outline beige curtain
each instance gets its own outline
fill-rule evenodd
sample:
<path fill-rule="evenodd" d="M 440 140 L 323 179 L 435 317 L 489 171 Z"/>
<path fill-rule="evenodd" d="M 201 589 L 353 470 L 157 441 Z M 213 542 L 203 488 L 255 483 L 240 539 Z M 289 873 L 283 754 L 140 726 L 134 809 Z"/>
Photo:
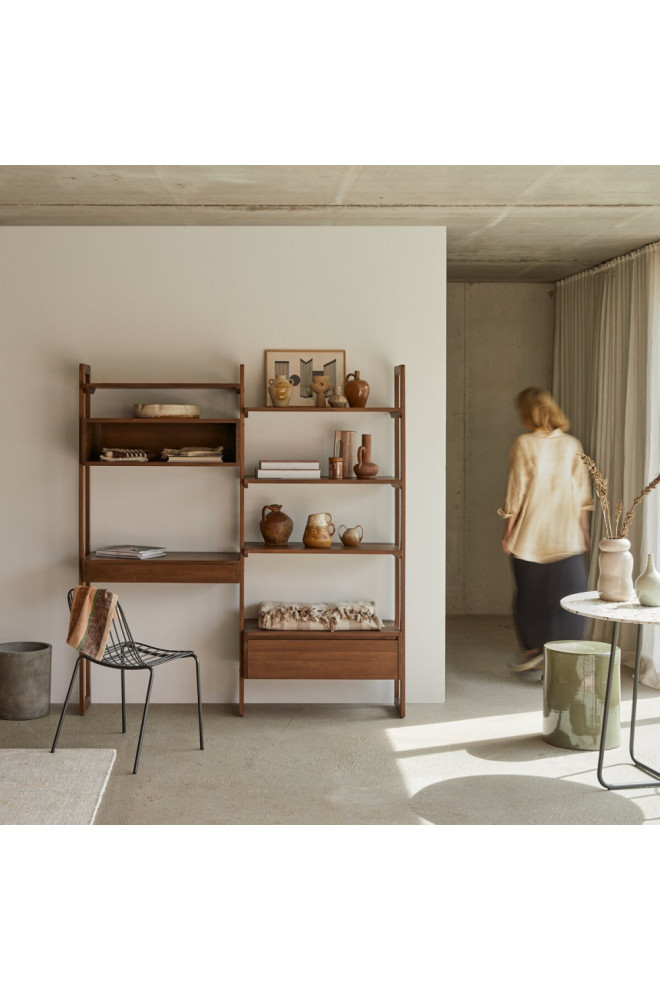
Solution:
<path fill-rule="evenodd" d="M 652 451 L 648 448 L 650 416 L 649 399 L 656 397 L 647 373 L 651 365 L 656 332 L 652 331 L 653 297 L 660 289 L 653 275 L 655 260 L 660 258 L 659 242 L 557 283 L 553 378 L 553 393 L 572 422 L 571 432 L 580 438 L 586 453 L 593 458 L 608 483 L 612 508 L 619 497 L 627 510 L 648 480 L 660 471 L 660 464 L 651 467 Z M 645 567 L 648 539 L 643 520 L 658 493 L 654 491 L 637 511 L 628 533 L 635 563 L 634 578 Z M 594 513 L 588 586 L 595 589 L 598 575 L 598 543 L 602 533 L 602 518 L 599 510 Z M 646 656 L 647 675 L 642 678 L 660 688 L 660 657 L 657 679 L 650 656 Z M 634 648 L 634 629 L 622 629 L 621 646 L 626 653 Z M 597 623 L 593 631 L 594 638 L 609 639 L 606 624 Z"/>
<path fill-rule="evenodd" d="M 660 473 L 660 245 L 654 245 L 649 260 L 649 338 L 647 379 L 648 412 L 645 457 L 645 474 L 647 481 Z M 653 553 L 656 567 L 660 570 L 660 487 L 649 495 L 644 503 L 642 553 Z M 654 626 L 646 626 L 643 631 L 642 648 L 642 669 L 640 677 L 643 682 L 660 690 L 660 630 Z M 639 560 L 641 571 L 646 557 Z"/>

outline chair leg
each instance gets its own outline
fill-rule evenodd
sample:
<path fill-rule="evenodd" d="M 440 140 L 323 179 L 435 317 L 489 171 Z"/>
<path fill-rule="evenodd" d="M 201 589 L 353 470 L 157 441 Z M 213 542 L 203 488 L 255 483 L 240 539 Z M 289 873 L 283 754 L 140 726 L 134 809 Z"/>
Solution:
<path fill-rule="evenodd" d="M 81 660 L 81 656 L 79 655 L 75 664 L 66 697 L 64 703 L 50 753 L 55 752 L 63 721 L 72 692 L 75 680 L 78 673 Z"/>
<path fill-rule="evenodd" d="M 203 720 L 202 715 L 201 689 L 200 672 L 200 667 L 198 658 L 194 653 L 193 655 L 196 666 L 196 678 L 197 684 L 198 706 L 199 736 L 200 734 L 200 750 L 204 750 Z"/>
<path fill-rule="evenodd" d="M 138 765 L 140 757 L 145 726 L 147 717 L 148 709 L 153 682 L 154 670 L 153 668 L 149 668 L 149 680 L 145 702 L 142 719 L 134 766 L 133 770 L 133 774 L 137 773 Z"/>
<path fill-rule="evenodd" d="M 122 733 L 126 733 L 126 711 L 125 688 L 125 670 L 122 668 L 120 672 L 121 674 L 121 690 L 122 712 Z"/>

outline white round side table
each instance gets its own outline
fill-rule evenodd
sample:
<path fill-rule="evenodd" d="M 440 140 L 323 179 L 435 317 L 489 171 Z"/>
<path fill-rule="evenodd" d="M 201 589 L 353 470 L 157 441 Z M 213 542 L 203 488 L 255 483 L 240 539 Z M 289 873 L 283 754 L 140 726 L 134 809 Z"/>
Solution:
<path fill-rule="evenodd" d="M 626 602 L 608 602 L 601 599 L 597 591 L 567 596 L 561 600 L 561 606 L 566 610 L 588 618 L 604 620 L 612 623 L 612 632 L 610 656 L 605 697 L 597 773 L 598 779 L 602 786 L 610 790 L 631 789 L 645 787 L 659 787 L 660 770 L 652 768 L 639 761 L 634 755 L 634 744 L 641 645 L 642 626 L 660 624 L 660 607 L 646 607 L 639 604 L 636 596 Z M 629 751 L 633 766 L 655 779 L 651 782 L 615 784 L 606 782 L 603 777 L 603 767 L 607 722 L 615 663 L 619 626 L 621 622 L 637 625 L 637 636 L 633 686 L 632 713 L 630 731 Z"/>

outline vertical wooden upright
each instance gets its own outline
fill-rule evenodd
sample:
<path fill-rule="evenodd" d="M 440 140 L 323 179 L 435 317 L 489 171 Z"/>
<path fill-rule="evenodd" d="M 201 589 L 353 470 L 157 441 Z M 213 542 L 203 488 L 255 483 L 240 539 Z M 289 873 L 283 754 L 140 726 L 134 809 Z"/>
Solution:
<path fill-rule="evenodd" d="M 90 551 L 90 500 L 89 496 L 90 470 L 87 460 L 88 439 L 86 434 L 87 424 L 90 414 L 90 395 L 93 390 L 88 387 L 91 377 L 90 365 L 80 364 L 79 369 L 79 551 L 79 584 L 89 584 L 84 580 L 83 569 L 83 561 Z M 85 659 L 80 662 L 79 673 L 79 714 L 84 714 L 91 704 L 91 662 Z"/>

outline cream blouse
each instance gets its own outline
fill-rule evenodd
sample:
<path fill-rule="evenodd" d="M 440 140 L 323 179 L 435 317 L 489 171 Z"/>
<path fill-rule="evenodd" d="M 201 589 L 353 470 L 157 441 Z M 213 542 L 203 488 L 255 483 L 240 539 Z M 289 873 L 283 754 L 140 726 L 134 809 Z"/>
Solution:
<path fill-rule="evenodd" d="M 500 517 L 516 519 L 507 544 L 513 555 L 524 560 L 541 563 L 556 561 L 585 551 L 584 537 L 580 522 L 581 511 L 593 509 L 594 505 L 587 468 L 578 455 L 582 450 L 581 443 L 574 437 L 556 428 L 549 434 L 540 429 L 517 437 L 511 448 L 508 484 L 504 506 L 497 510 Z"/>

